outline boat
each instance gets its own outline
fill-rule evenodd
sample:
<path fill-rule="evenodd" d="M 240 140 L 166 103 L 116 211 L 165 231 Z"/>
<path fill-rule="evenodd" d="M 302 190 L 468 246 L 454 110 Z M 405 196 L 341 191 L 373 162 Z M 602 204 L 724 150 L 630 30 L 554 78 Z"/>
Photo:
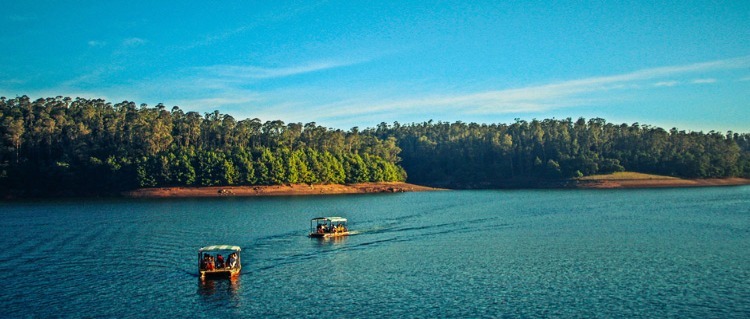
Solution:
<path fill-rule="evenodd" d="M 350 234 L 347 225 L 347 219 L 340 217 L 318 217 L 311 219 L 311 223 L 309 237 L 314 238 L 329 238 L 347 236 Z"/>
<path fill-rule="evenodd" d="M 208 278 L 233 278 L 239 275 L 241 268 L 241 262 L 240 255 L 241 249 L 239 246 L 225 245 L 211 245 L 199 249 L 198 258 L 199 256 L 199 270 L 201 279 Z"/>

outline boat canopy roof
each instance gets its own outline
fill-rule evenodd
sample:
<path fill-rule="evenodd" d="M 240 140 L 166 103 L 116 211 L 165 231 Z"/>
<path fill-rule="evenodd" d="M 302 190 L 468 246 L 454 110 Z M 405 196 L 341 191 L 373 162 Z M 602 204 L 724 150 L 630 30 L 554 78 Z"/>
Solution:
<path fill-rule="evenodd" d="M 338 217 L 316 217 L 318 218 L 313 218 L 312 221 L 327 220 L 325 221 L 336 222 L 347 222 L 347 220 L 346 218 Z"/>
<path fill-rule="evenodd" d="M 239 246 L 227 245 L 213 245 L 211 246 L 207 246 L 199 249 L 199 252 L 214 251 L 230 250 L 238 252 L 242 250 Z"/>

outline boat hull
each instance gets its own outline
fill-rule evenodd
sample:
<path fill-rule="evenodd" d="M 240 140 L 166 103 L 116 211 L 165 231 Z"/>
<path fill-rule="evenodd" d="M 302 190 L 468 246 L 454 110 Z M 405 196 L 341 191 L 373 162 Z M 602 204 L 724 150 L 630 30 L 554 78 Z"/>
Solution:
<path fill-rule="evenodd" d="M 346 232 L 328 233 L 311 233 L 310 232 L 309 237 L 314 238 L 330 238 L 347 236 L 351 233 L 347 231 Z"/>
<path fill-rule="evenodd" d="M 227 269 L 205 270 L 200 270 L 200 278 L 229 278 L 234 277 L 239 275 L 241 267 L 236 268 Z"/>

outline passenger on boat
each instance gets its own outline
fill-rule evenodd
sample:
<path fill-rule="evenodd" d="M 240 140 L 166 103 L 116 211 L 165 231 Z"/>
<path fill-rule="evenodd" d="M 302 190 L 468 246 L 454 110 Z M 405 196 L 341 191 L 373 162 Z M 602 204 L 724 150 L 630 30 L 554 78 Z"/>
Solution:
<path fill-rule="evenodd" d="M 215 270 L 214 257 L 210 255 L 207 255 L 207 265 L 206 270 Z"/>
<path fill-rule="evenodd" d="M 216 258 L 215 267 L 218 269 L 224 268 L 225 264 L 224 263 L 224 259 L 222 255 L 220 254 L 218 254 Z"/>
<path fill-rule="evenodd" d="M 236 267 L 237 260 L 236 255 L 236 253 L 231 253 L 228 257 L 227 263 L 227 267 L 229 268 L 233 268 Z"/>
<path fill-rule="evenodd" d="M 203 255 L 205 256 L 201 259 L 200 265 L 200 269 L 205 270 L 207 267 L 207 255 Z"/>
<path fill-rule="evenodd" d="M 321 224 L 317 226 L 317 233 L 321 234 L 325 232 L 325 228 L 324 225 Z"/>

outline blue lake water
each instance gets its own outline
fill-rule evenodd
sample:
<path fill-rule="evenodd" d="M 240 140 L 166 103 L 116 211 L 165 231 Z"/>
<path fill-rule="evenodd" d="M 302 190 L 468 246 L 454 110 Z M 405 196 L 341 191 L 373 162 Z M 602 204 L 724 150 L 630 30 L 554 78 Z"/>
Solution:
<path fill-rule="evenodd" d="M 73 200 L 0 203 L 3 256 L 0 266 L 0 317 L 215 317 L 276 317 L 395 318 L 599 317 L 750 318 L 750 187 L 708 188 L 631 190 L 547 190 L 455 191 L 370 195 L 348 195 L 309 197 L 237 198 L 158 200 Z M 197 272 L 197 248 L 211 244 L 230 244 L 242 246 L 243 273 L 235 280 L 199 280 Z M 357 234 L 336 241 L 306 238 L 310 218 L 325 215 L 346 216 Z"/>

